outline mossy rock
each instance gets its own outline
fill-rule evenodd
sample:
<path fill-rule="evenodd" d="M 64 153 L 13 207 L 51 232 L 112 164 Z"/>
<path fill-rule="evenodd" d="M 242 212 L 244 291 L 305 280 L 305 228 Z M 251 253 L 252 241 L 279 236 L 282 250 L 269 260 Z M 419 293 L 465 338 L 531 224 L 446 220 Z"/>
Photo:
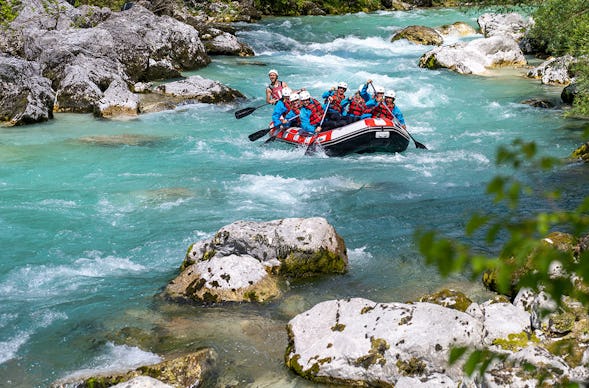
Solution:
<path fill-rule="evenodd" d="M 574 368 L 582 365 L 583 355 L 587 348 L 587 344 L 583 344 L 578 342 L 576 338 L 569 338 L 565 339 L 561 339 L 543 345 L 547 350 L 554 355 L 562 357 L 571 368 Z"/>
<path fill-rule="evenodd" d="M 552 314 L 549 319 L 547 329 L 551 334 L 559 336 L 571 332 L 574 328 L 576 320 L 576 316 L 571 312 L 563 312 L 558 314 Z"/>
<path fill-rule="evenodd" d="M 472 300 L 470 299 L 462 292 L 450 289 L 444 289 L 435 293 L 424 296 L 419 299 L 420 302 L 426 302 L 435 304 L 460 311 L 465 312 L 472 303 Z"/>
<path fill-rule="evenodd" d="M 421 26 L 410 26 L 403 29 L 397 33 L 391 38 L 391 42 L 393 42 L 401 39 L 405 39 L 412 43 L 424 45 L 433 45 L 438 46 L 443 43 L 443 39 L 441 35 L 434 29 L 429 27 Z"/>
<path fill-rule="evenodd" d="M 572 152 L 571 157 L 571 158 L 584 161 L 585 162 L 589 162 L 589 142 L 587 142 Z"/>
<path fill-rule="evenodd" d="M 493 345 L 498 346 L 505 350 L 513 351 L 514 352 L 520 350 L 525 347 L 532 343 L 536 344 L 540 342 L 540 340 L 535 334 L 531 334 L 526 332 L 519 333 L 515 333 L 509 334 L 507 338 L 501 338 L 493 340 Z"/>

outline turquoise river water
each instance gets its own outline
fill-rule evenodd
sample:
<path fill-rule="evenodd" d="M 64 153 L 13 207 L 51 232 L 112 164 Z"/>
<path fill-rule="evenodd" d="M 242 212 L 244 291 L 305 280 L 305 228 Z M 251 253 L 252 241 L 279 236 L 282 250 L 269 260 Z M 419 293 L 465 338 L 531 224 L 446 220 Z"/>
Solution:
<path fill-rule="evenodd" d="M 243 92 L 249 100 L 227 105 L 196 104 L 124 121 L 100 121 L 89 115 L 57 114 L 55 120 L 35 126 L 0 128 L 0 386 L 44 387 L 61 378 L 78 374 L 128 369 L 210 345 L 219 352 L 219 382 L 236 386 L 309 386 L 282 365 L 287 338 L 284 328 L 289 319 L 320 301 L 356 295 L 381 302 L 408 301 L 446 285 L 462 289 L 475 298 L 485 296 L 481 286 L 460 276 L 442 280 L 434 268 L 426 266 L 412 239 L 416 227 L 434 227 L 451 236 L 460 237 L 470 211 L 498 212 L 485 193 L 485 184 L 496 174 L 495 149 L 517 138 L 536 141 L 541 153 L 564 158 L 583 142 L 584 122 L 563 119 L 559 111 L 535 109 L 519 102 L 535 96 L 558 102 L 560 90 L 520 76 L 524 70 L 500 70 L 483 77 L 419 69 L 418 59 L 429 47 L 410 45 L 405 41 L 389 42 L 394 32 L 413 23 L 433 27 L 462 20 L 476 27 L 476 15 L 452 10 L 423 10 L 325 17 L 269 18 L 254 24 L 240 24 L 238 36 L 256 50 L 255 58 L 216 57 L 209 67 L 192 73 L 215 79 Z M 236 220 L 264 221 L 286 217 L 325 216 L 347 243 L 350 265 L 348 274 L 294 283 L 283 299 L 261 306 L 244 304 L 203 307 L 165 303 L 158 294 L 177 273 L 188 246 Z M 268 69 L 273 68 L 293 87 L 305 87 L 315 96 L 342 80 L 353 89 L 370 77 L 378 85 L 395 89 L 411 134 L 430 149 L 416 149 L 412 144 L 403 154 L 370 154 L 341 157 L 304 156 L 304 151 L 276 143 L 250 142 L 247 135 L 266 126 L 272 110 L 267 106 L 238 121 L 233 114 L 237 108 L 262 105 Z M 569 164 L 547 174 L 536 174 L 542 188 L 563 184 L 567 190 L 562 206 L 573 207 L 585 193 L 587 173 L 581 164 Z M 523 212 L 530 213 L 543 207 L 539 201 L 524 202 Z M 96 140 L 121 138 L 125 134 L 127 145 L 109 145 Z"/>

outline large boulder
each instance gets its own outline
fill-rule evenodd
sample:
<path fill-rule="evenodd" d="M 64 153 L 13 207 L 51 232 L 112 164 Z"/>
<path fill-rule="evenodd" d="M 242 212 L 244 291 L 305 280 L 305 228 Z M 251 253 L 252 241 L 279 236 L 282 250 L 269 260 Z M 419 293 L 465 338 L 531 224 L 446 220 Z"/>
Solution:
<path fill-rule="evenodd" d="M 527 62 L 517 43 L 511 38 L 504 35 L 487 38 L 482 38 L 473 40 L 469 42 L 459 42 L 453 45 L 437 47 L 423 54 L 419 62 L 419 66 L 430 69 L 447 68 L 462 74 L 486 74 L 489 69 L 507 66 L 514 66 L 512 67 L 524 66 Z"/>
<path fill-rule="evenodd" d="M 528 29 L 533 25 L 533 21 L 529 18 L 527 19 L 517 13 L 498 14 L 492 13 L 485 13 L 478 18 L 477 21 L 484 36 L 489 37 L 501 35 L 506 35 L 510 36 L 517 41 L 521 40 L 525 35 Z"/>
<path fill-rule="evenodd" d="M 110 118 L 120 116 L 136 116 L 139 112 L 139 97 L 130 91 L 126 83 L 120 80 L 115 80 L 110 85 L 107 90 L 103 93 L 103 97 L 98 102 L 95 114 L 96 116 L 104 118 Z"/>
<path fill-rule="evenodd" d="M 286 364 L 297 373 L 313 381 L 362 386 L 396 386 L 398 380 L 405 376 L 430 379 L 432 375 L 445 375 L 447 380 L 454 380 L 453 386 L 461 380 L 468 380 L 461 375 L 461 363 L 449 365 L 448 361 L 450 349 L 457 346 L 478 347 L 483 341 L 483 324 L 468 314 L 452 309 L 429 303 L 404 304 L 400 303 L 376 303 L 360 297 L 346 300 L 326 301 L 295 317 L 288 323 L 289 343 L 286 354 Z"/>
<path fill-rule="evenodd" d="M 11 125 L 19 125 L 45 121 L 53 117 L 53 107 L 55 95 L 52 89 L 50 80 L 42 76 L 40 66 L 36 63 L 16 58 L 0 55 L 0 90 L 2 90 L 0 97 L 0 121 L 8 122 Z"/>
<path fill-rule="evenodd" d="M 392 43 L 397 40 L 404 39 L 416 44 L 429 45 L 434 45 L 438 46 L 443 43 L 443 39 L 441 35 L 434 29 L 429 27 L 413 25 L 405 28 L 395 34 L 391 39 Z"/>
<path fill-rule="evenodd" d="M 389 386 L 402 387 L 425 386 L 450 386 L 529 387 L 538 386 L 538 379 L 543 376 L 545 384 L 555 385 L 586 381 L 589 373 L 585 360 L 587 317 L 586 309 L 576 313 L 577 333 L 571 337 L 553 338 L 560 333 L 533 331 L 529 313 L 511 303 L 489 301 L 482 304 L 472 303 L 465 312 L 429 303 L 377 303 L 361 298 L 323 302 L 294 317 L 287 326 L 289 341 L 285 358 L 286 364 L 298 374 L 315 382 L 342 384 L 349 386 Z M 467 376 L 462 369 L 467 357 L 459 358 L 455 364 L 449 365 L 451 348 L 466 347 L 469 351 L 484 350 L 500 356 L 491 361 L 485 373 Z"/>
<path fill-rule="evenodd" d="M 542 84 L 555 85 L 568 85 L 571 81 L 573 77 L 570 70 L 571 66 L 578 61 L 570 55 L 566 55 L 564 56 L 547 60 L 527 73 L 527 77 L 541 79 Z"/>
<path fill-rule="evenodd" d="M 265 301 L 276 297 L 281 294 L 282 279 L 280 275 L 290 278 L 296 278 L 333 273 L 344 273 L 347 269 L 347 255 L 344 242 L 331 225 L 323 218 L 291 218 L 259 223 L 239 221 L 220 229 L 212 239 L 197 242 L 190 247 L 183 264 L 181 274 L 166 287 L 165 295 L 173 299 L 189 300 L 201 303 L 210 303 L 228 301 Z"/>

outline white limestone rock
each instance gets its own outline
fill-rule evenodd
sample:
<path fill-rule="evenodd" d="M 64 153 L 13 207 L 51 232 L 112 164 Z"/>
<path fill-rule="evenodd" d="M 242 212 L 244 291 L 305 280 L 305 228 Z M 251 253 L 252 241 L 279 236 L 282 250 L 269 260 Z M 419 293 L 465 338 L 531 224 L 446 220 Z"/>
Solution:
<path fill-rule="evenodd" d="M 569 70 L 571 66 L 577 62 L 575 58 L 569 55 L 565 55 L 564 57 L 552 58 L 544 62 L 527 73 L 527 77 L 541 79 L 541 84 L 554 85 L 567 85 L 572 82 L 573 78 Z"/>
<path fill-rule="evenodd" d="M 305 312 L 294 317 L 288 324 L 289 344 L 286 357 L 287 365 L 300 374 L 314 381 L 340 383 L 360 383 L 368 385 L 393 385 L 404 376 L 429 379 L 435 378 L 439 381 L 456 381 L 462 379 L 461 362 L 448 366 L 449 348 L 457 346 L 479 347 L 482 342 L 483 324 L 466 313 L 429 303 L 404 304 L 400 303 L 377 303 L 361 298 L 352 299 L 322 302 Z"/>
<path fill-rule="evenodd" d="M 111 386 L 111 388 L 173 388 L 173 386 L 162 382 L 154 378 L 147 376 L 139 376 L 130 380 Z"/>
<path fill-rule="evenodd" d="M 511 334 L 519 334 L 523 332 L 531 332 L 530 315 L 528 312 L 509 303 L 484 303 L 482 307 L 484 314 L 484 329 L 485 327 L 483 342 L 487 345 L 491 345 L 494 340 L 506 338 Z"/>
<path fill-rule="evenodd" d="M 162 84 L 157 87 L 156 91 L 164 94 L 189 100 L 194 100 L 199 102 L 208 103 L 228 102 L 244 97 L 240 92 L 224 85 L 216 81 L 206 79 L 200 76 L 192 76 L 183 80 Z"/>
<path fill-rule="evenodd" d="M 120 80 L 114 80 L 104 93 L 102 98 L 98 101 L 97 108 L 95 111 L 95 115 L 104 118 L 110 118 L 124 116 L 137 116 L 139 112 L 139 97 L 130 91 L 126 83 Z"/>
<path fill-rule="evenodd" d="M 477 21 L 484 36 L 489 37 L 502 35 L 506 35 L 510 36 L 517 41 L 521 40 L 525 35 L 527 31 L 533 24 L 533 20 L 530 18 L 525 18 L 521 15 L 517 13 L 498 14 L 492 13 L 485 13 L 478 18 Z"/>

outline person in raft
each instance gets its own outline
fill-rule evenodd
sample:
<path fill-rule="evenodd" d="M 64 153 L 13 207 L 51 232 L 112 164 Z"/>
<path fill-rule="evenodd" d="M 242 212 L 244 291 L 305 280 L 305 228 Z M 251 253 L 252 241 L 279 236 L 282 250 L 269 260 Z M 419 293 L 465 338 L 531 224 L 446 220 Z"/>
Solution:
<path fill-rule="evenodd" d="M 292 93 L 291 89 L 288 87 L 284 87 L 281 92 L 281 96 L 277 102 L 275 103 L 273 112 L 272 117 L 272 127 L 278 127 L 284 123 L 285 117 L 288 112 L 289 112 L 291 103 L 290 102 L 290 97 Z"/>
<path fill-rule="evenodd" d="M 391 90 L 387 90 L 384 94 L 384 101 L 381 101 L 372 111 L 372 117 L 377 118 L 386 118 L 393 121 L 398 120 L 402 127 L 406 129 L 405 121 L 402 113 L 400 109 L 396 106 L 395 101 L 396 95 L 395 91 Z"/>
<path fill-rule="evenodd" d="M 321 127 L 320 125 L 323 119 L 324 109 L 318 101 L 310 96 L 309 92 L 303 90 L 299 95 L 301 103 L 300 114 L 301 130 L 299 133 L 304 136 L 308 136 L 321 131 Z"/>
<path fill-rule="evenodd" d="M 328 120 L 335 121 L 342 120 L 342 116 L 343 110 L 342 103 L 346 98 L 345 93 L 348 87 L 347 82 L 339 82 L 336 87 L 332 87 L 331 89 L 327 91 L 322 94 L 322 98 L 330 102 L 327 113 L 326 118 Z"/>
<path fill-rule="evenodd" d="M 282 89 L 289 87 L 286 82 L 278 80 L 279 75 L 277 70 L 272 69 L 268 72 L 268 76 L 270 80 L 270 84 L 266 88 L 266 102 L 273 105 L 277 103 L 281 99 L 282 95 Z"/>
<path fill-rule="evenodd" d="M 348 123 L 351 123 L 360 120 L 362 115 L 366 110 L 366 102 L 370 99 L 370 95 L 367 91 L 368 85 L 373 81 L 368 80 L 366 84 L 360 85 L 357 92 L 352 96 L 342 102 L 342 106 L 344 109 L 344 117 Z"/>

